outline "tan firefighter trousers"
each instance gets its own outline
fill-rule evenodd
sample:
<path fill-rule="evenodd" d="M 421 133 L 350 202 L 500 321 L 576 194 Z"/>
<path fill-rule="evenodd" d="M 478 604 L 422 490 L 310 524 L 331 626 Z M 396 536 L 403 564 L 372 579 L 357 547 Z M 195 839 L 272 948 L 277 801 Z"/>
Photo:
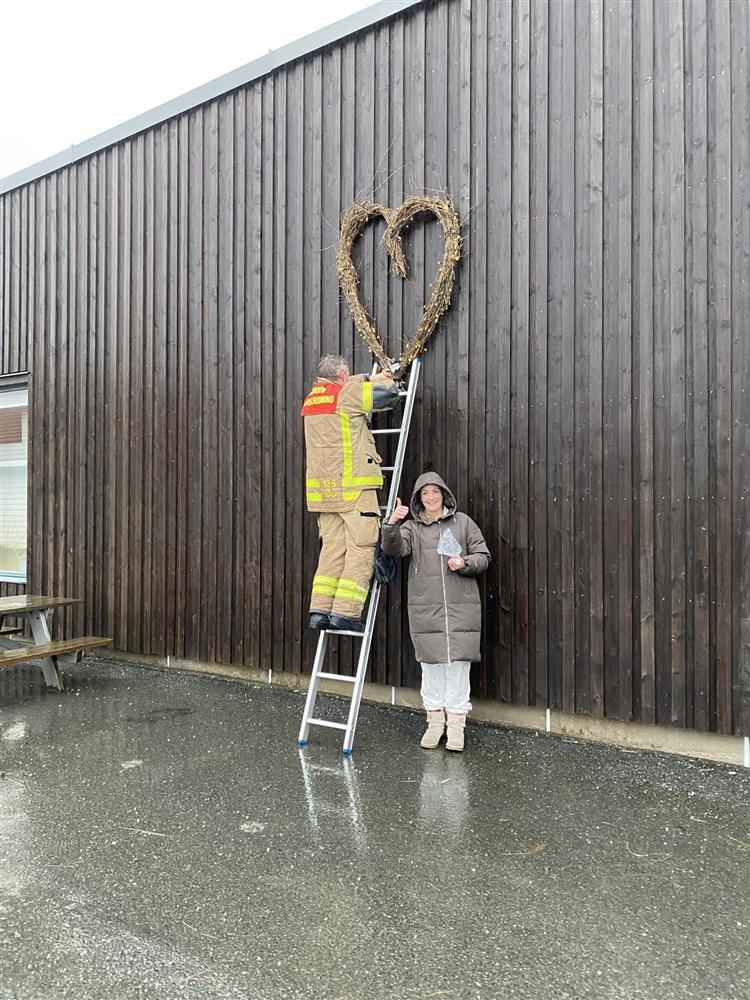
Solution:
<path fill-rule="evenodd" d="M 375 551 L 379 535 L 380 520 L 377 494 L 376 490 L 363 490 L 353 510 L 346 512 L 320 512 L 319 517 L 319 532 L 322 543 L 317 570 L 313 581 L 310 611 L 334 614 L 357 619 L 361 617 L 367 597 L 374 566 Z"/>

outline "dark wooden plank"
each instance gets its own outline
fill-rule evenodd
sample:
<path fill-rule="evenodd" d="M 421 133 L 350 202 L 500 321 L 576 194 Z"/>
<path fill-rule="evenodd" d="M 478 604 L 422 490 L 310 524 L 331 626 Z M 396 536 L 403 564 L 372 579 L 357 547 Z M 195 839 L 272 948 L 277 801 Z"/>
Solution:
<path fill-rule="evenodd" d="M 148 653 L 155 652 L 152 638 L 153 616 L 152 591 L 155 574 L 158 588 L 161 581 L 160 564 L 154 562 L 154 520 L 163 508 L 164 502 L 158 491 L 155 481 L 154 451 L 155 437 L 161 437 L 162 420 L 154 421 L 154 409 L 159 391 L 154 369 L 155 325 L 155 262 L 157 233 L 155 223 L 155 190 L 157 181 L 155 170 L 155 130 L 151 130 L 143 136 L 143 236 L 140 254 L 142 259 L 143 319 L 143 346 L 141 384 L 142 406 L 142 449 L 141 453 L 142 477 L 139 501 L 142 507 L 141 533 L 142 537 L 141 563 L 143 568 L 139 614 L 141 635 L 140 646 Z M 157 426 L 160 433 L 154 434 Z"/>
<path fill-rule="evenodd" d="M 671 502 L 669 482 L 671 469 L 670 456 L 671 429 L 670 424 L 670 205 L 671 167 L 669 141 L 670 130 L 668 76 L 669 41 L 668 4 L 661 4 L 654 7 L 654 75 L 660 84 L 655 91 L 654 116 L 654 423 L 654 484 L 656 529 L 655 536 L 655 581 L 656 723 L 669 724 L 671 715 L 671 540 L 670 520 Z"/>
<path fill-rule="evenodd" d="M 287 490 L 287 426 L 298 419 L 293 406 L 289 404 L 287 387 L 288 369 L 285 355 L 286 323 L 286 267 L 275 267 L 273 286 L 273 351 L 266 357 L 273 358 L 274 372 L 273 394 L 274 420 L 273 507 L 272 529 L 275 555 L 274 568 L 277 581 L 273 598 L 273 638 L 274 650 L 281 654 L 280 661 L 268 664 L 275 669 L 287 669 L 284 642 L 284 632 L 290 593 L 287 581 L 294 571 L 295 564 L 291 552 L 287 551 L 285 530 L 286 508 L 294 499 Z M 274 192 L 274 212 L 273 253 L 276 260 L 286 260 L 287 203 L 286 169 L 287 153 L 287 140 L 285 107 L 287 99 L 286 74 L 281 73 L 276 76 L 273 95 L 274 107 L 274 152 L 272 180 Z M 338 311 L 338 297 L 334 294 L 334 316 Z M 335 268 L 332 277 L 335 283 Z"/>
<path fill-rule="evenodd" d="M 0 274 L 0 332 L 2 336 L 0 340 L 0 371 L 4 373 L 10 372 L 10 364 L 8 347 L 10 342 L 10 307 L 9 278 L 12 256 L 9 234 L 10 226 L 10 213 L 11 199 L 6 195 L 0 199 L 0 244 L 2 251 Z"/>
<path fill-rule="evenodd" d="M 488 15 L 487 4 L 472 8 L 472 33 L 471 128 L 474 145 L 472 160 L 472 188 L 474 205 L 470 214 L 473 252 L 470 258 L 472 298 L 472 317 L 469 333 L 469 356 L 471 360 L 468 410 L 470 414 L 486 413 L 486 384 L 487 282 L 488 236 L 488 92 Z M 486 531 L 485 524 L 487 518 L 484 421 L 473 419 L 470 431 L 467 458 L 468 494 L 466 508 L 478 525 Z M 479 688 L 472 685 L 477 696 L 486 697 L 488 666 L 486 626 L 483 621 L 481 668 L 479 675 Z M 486 610 L 487 574 L 483 574 L 478 581 L 483 606 Z"/>
<path fill-rule="evenodd" d="M 144 471 L 143 454 L 145 441 L 144 434 L 144 398 L 142 386 L 144 371 L 144 248 L 145 168 L 144 135 L 133 138 L 131 145 L 131 179 L 129 204 L 130 238 L 128 261 L 129 279 L 128 340 L 128 365 L 125 372 L 125 391 L 129 398 L 128 438 L 129 472 L 125 488 L 125 496 L 127 503 L 127 530 L 123 537 L 124 555 L 129 572 L 124 573 L 127 591 L 126 636 L 126 648 L 142 648 L 142 572 L 137 572 L 134 567 L 143 565 L 143 505 Z"/>
<path fill-rule="evenodd" d="M 0 652 L 0 666 L 31 660 L 35 660 L 77 651 L 108 646 L 113 642 L 111 638 L 88 635 L 36 645 L 22 646 Z"/>
<path fill-rule="evenodd" d="M 713 428 L 716 469 L 714 500 L 715 538 L 715 578 L 716 698 L 717 728 L 720 733 L 730 733 L 732 729 L 732 563 L 733 559 L 731 501 L 731 431 L 732 425 L 731 370 L 732 338 L 731 285 L 732 235 L 731 229 L 732 181 L 731 160 L 731 56 L 730 5 L 724 0 L 718 0 L 712 9 L 715 52 L 715 95 L 713 108 L 709 108 L 709 118 L 714 128 L 714 151 L 709 187 L 714 197 L 714 230 L 709 263 L 709 285 L 713 291 L 713 306 L 709 315 L 709 327 L 715 347 Z"/>
<path fill-rule="evenodd" d="M 200 520 L 203 549 L 201 587 L 203 594 L 199 619 L 199 659 L 215 662 L 217 654 L 217 593 L 219 585 L 218 547 L 219 541 L 218 506 L 222 499 L 219 495 L 219 463 L 225 460 L 219 457 L 219 432 L 218 395 L 219 391 L 218 346 L 219 249 L 218 240 L 219 214 L 219 111 L 217 102 L 213 102 L 205 108 L 203 119 L 203 246 L 202 269 L 203 294 L 200 348 L 202 357 L 203 405 L 199 431 L 203 437 L 201 473 Z"/>
<path fill-rule="evenodd" d="M 750 48 L 750 7 L 746 4 L 730 5 L 731 70 L 732 86 L 731 116 L 732 148 L 731 152 L 732 174 L 732 373 L 732 531 L 735 553 L 732 564 L 732 660 L 735 665 L 732 681 L 732 731 L 750 736 L 750 345 L 747 333 L 747 318 L 750 313 L 750 285 L 748 281 L 750 257 L 750 182 L 747 166 L 750 162 L 750 137 L 747 126 L 750 109 L 750 81 L 747 55 Z"/>
<path fill-rule="evenodd" d="M 529 605 L 528 581 L 529 577 L 529 472 L 528 467 L 529 437 L 529 245 L 530 209 L 529 205 L 530 71 L 530 12 L 527 0 L 514 0 L 512 143 L 515 151 L 511 184 L 513 195 L 511 323 L 511 396 L 513 400 L 511 418 L 511 486 L 513 585 L 513 697 L 514 703 L 529 704 L 529 642 L 528 627 Z"/>
<path fill-rule="evenodd" d="M 549 116 L 549 159 L 558 166 L 549 175 L 548 206 L 549 219 L 548 312 L 548 465 L 549 516 L 548 521 L 548 685 L 549 705 L 557 709 L 563 705 L 562 677 L 563 673 L 562 554 L 562 315 L 563 283 L 562 259 L 563 249 L 562 203 L 563 140 L 561 123 L 563 106 L 563 5 L 554 4 L 549 7 L 550 17 L 549 75 L 550 85 Z"/>
<path fill-rule="evenodd" d="M 632 255 L 633 233 L 632 204 L 633 166 L 632 131 L 633 127 L 632 98 L 633 89 L 632 68 L 632 45 L 633 31 L 632 8 L 621 2 L 618 6 L 620 45 L 618 55 L 619 134 L 618 139 L 618 218 L 619 258 L 618 283 L 619 306 L 618 315 L 619 376 L 618 505 L 618 562 L 619 566 L 618 657 L 620 703 L 618 717 L 627 721 L 633 717 L 633 499 L 634 491 L 632 450 L 633 428 L 632 408 L 633 382 L 632 348 L 633 334 L 632 307 Z"/>
<path fill-rule="evenodd" d="M 575 487 L 575 545 L 575 711 L 590 714 L 592 694 L 590 559 L 591 545 L 591 472 L 589 390 L 591 359 L 591 327 L 595 323 L 601 300 L 600 266 L 601 242 L 601 146 L 594 142 L 595 127 L 601 125 L 601 39 L 598 20 L 595 26 L 594 41 L 596 45 L 592 47 L 591 22 L 593 8 L 591 4 L 576 4 L 576 39 L 579 52 L 588 53 L 588 58 L 576 58 L 576 92 L 583 108 L 576 115 L 576 157 L 581 166 L 576 172 L 576 204 L 587 208 L 575 213 L 576 272 L 575 277 L 575 399 L 579 418 L 576 422 L 574 445 Z M 600 18 L 600 9 L 596 7 L 595 17 Z M 592 74 L 596 88 L 592 90 Z"/>
<path fill-rule="evenodd" d="M 12 212 L 11 219 L 11 252 L 9 282 L 10 321 L 8 330 L 7 351 L 7 361 L 9 370 L 17 370 L 19 335 L 22 319 L 21 287 L 22 283 L 22 247 L 24 243 L 22 239 L 21 212 L 22 199 L 24 193 L 22 189 L 12 192 L 11 197 Z"/>
<path fill-rule="evenodd" d="M 618 284 L 619 272 L 619 141 L 618 54 L 620 50 L 620 29 L 617 4 L 603 7 L 604 61 L 604 93 L 612 96 L 604 105 L 603 132 L 604 139 L 603 194 L 603 287 L 607 290 L 602 299 L 602 467 L 604 606 L 604 684 L 605 714 L 618 718 L 620 702 L 619 677 L 619 558 L 618 488 L 619 400 L 619 323 L 621 291 Z"/>
<path fill-rule="evenodd" d="M 234 323 L 234 263 L 233 259 L 235 150 L 234 131 L 234 95 L 229 95 L 218 102 L 217 161 L 217 307 L 216 311 L 217 333 L 217 442 L 218 446 L 216 527 L 217 533 L 216 658 L 219 663 L 231 663 L 235 590 L 236 526 L 238 515 L 235 498 L 234 472 L 236 420 L 235 387 L 236 372 L 234 353 L 236 338 Z"/>
<path fill-rule="evenodd" d="M 144 612 L 149 633 L 149 647 L 154 654 L 166 655 L 170 647 L 168 636 L 173 627 L 168 609 L 174 590 L 174 562 L 173 551 L 169 544 L 168 526 L 173 510 L 170 488 L 170 463 L 174 456 L 169 446 L 170 431 L 173 431 L 170 391 L 170 364 L 177 361 L 169 353 L 170 337 L 175 335 L 169 309 L 176 294 L 176 286 L 170 286 L 170 237 L 173 218 L 170 212 L 170 186 L 173 181 L 170 166 L 171 124 L 166 124 L 156 131 L 154 139 L 154 197 L 150 208 L 153 220 L 153 252 L 151 274 L 153 293 L 152 332 L 153 397 L 151 409 L 152 442 L 151 453 L 154 508 L 151 512 L 151 583 L 148 595 L 144 597 Z"/>
<path fill-rule="evenodd" d="M 589 495 L 589 519 L 588 530 L 590 541 L 589 567 L 590 649 L 590 712 L 598 717 L 605 715 L 604 581 L 603 388 L 603 337 L 604 269 L 603 248 L 604 106 L 604 16 L 603 3 L 592 5 L 591 28 L 591 186 L 589 196 L 590 291 L 589 304 L 589 374 L 588 413 L 590 452 Z"/>
<path fill-rule="evenodd" d="M 108 333 L 104 362 L 103 423 L 108 440 L 115 439 L 119 423 L 119 373 L 117 354 L 120 330 L 119 300 L 120 238 L 120 174 L 119 170 L 121 151 L 113 149 L 104 154 L 107 179 L 107 220 L 105 237 L 107 257 L 105 284 L 105 322 Z M 102 579 L 105 611 L 102 618 L 106 631 L 113 634 L 115 648 L 121 648 L 117 631 L 116 599 L 117 563 L 117 499 L 108 504 L 103 504 L 102 555 L 103 562 Z M 103 496 L 117 497 L 119 454 L 108 448 L 103 452 Z"/>
<path fill-rule="evenodd" d="M 686 417 L 685 355 L 685 216 L 684 116 L 685 112 L 683 43 L 684 29 L 682 4 L 671 0 L 669 7 L 669 63 L 671 180 L 670 187 L 670 312 L 669 337 L 671 349 L 670 398 L 671 440 L 670 444 L 671 534 L 671 665 L 672 723 L 684 728 L 686 720 L 686 640 L 685 635 L 686 595 L 685 591 L 686 477 L 685 421 Z"/>
<path fill-rule="evenodd" d="M 28 455 L 29 497 L 28 513 L 30 520 L 28 567 L 27 583 L 32 587 L 41 576 L 42 546 L 39 542 L 44 522 L 44 493 L 43 488 L 45 461 L 42 436 L 44 424 L 46 375 L 48 362 L 46 314 L 49 300 L 47 250 L 47 198 L 49 187 L 47 180 L 43 179 L 36 183 L 36 212 L 34 221 L 36 248 L 36 288 L 34 329 L 30 352 L 34 362 L 29 381 L 29 425 L 34 431 L 33 439 L 30 438 Z M 0 199 L 0 212 L 7 202 Z M 39 386 L 35 390 L 35 378 Z"/>
<path fill-rule="evenodd" d="M 304 255 L 303 204 L 304 161 L 304 127 L 303 100 L 304 70 L 301 63 L 296 63 L 289 71 L 286 94 L 287 165 L 286 174 L 287 222 L 287 258 L 290 263 L 286 285 L 286 307 L 287 367 L 288 372 L 287 403 L 289 427 L 288 450 L 291 458 L 287 475 L 286 538 L 295 571 L 289 574 L 290 603 L 286 623 L 285 647 L 288 652 L 284 668 L 298 674 L 302 671 L 303 639 L 307 624 L 307 609 L 301 558 L 304 549 L 303 534 L 307 513 L 305 509 L 303 429 L 299 411 L 306 389 L 303 343 L 305 337 L 303 283 Z"/>
<path fill-rule="evenodd" d="M 187 355 L 185 440 L 186 444 L 186 509 L 184 542 L 185 548 L 184 576 L 181 584 L 185 589 L 185 627 L 184 656 L 197 659 L 201 656 L 201 609 L 202 581 L 205 575 L 201 500 L 202 492 L 201 473 L 204 467 L 203 409 L 211 401 L 204 398 L 203 318 L 204 270 L 204 150 L 205 138 L 203 109 L 199 108 L 189 115 L 187 198 L 187 301 L 185 338 Z"/>
<path fill-rule="evenodd" d="M 36 611 L 45 611 L 51 609 L 62 609 L 81 604 L 83 599 L 75 597 L 48 596 L 39 594 L 20 594 L 0 598 L 0 615 L 7 616 L 13 616 L 17 614 L 24 614 Z"/>
<path fill-rule="evenodd" d="M 387 162 L 387 180 L 378 192 L 378 196 L 386 199 L 391 206 L 399 204 L 404 197 L 404 122 L 405 110 L 403 97 L 405 68 L 404 39 L 404 19 L 389 21 L 389 76 L 388 80 L 391 129 Z M 383 592 L 384 609 L 381 615 L 387 620 L 388 628 L 386 646 L 386 683 L 397 686 L 402 684 L 404 659 L 411 655 L 406 618 L 406 562 L 403 562 L 397 578 Z M 388 304 L 386 324 L 391 344 L 401 343 L 396 339 L 403 333 L 403 281 L 392 279 L 387 284 Z M 414 446 L 412 438 L 401 484 L 401 495 L 409 491 L 410 469 L 409 461 L 413 462 Z M 436 10 L 436 15 L 446 25 L 445 8 L 441 5 Z M 424 406 L 426 398 L 423 385 L 418 400 L 418 405 Z M 435 86 L 444 87 L 446 82 L 442 80 Z M 438 26 L 436 34 L 442 34 Z"/>
<path fill-rule="evenodd" d="M 89 285 L 93 283 L 89 258 L 89 160 L 75 166 L 78 205 L 74 237 L 76 261 L 74 276 L 74 289 L 75 313 L 70 337 L 74 350 L 69 401 L 73 456 L 69 478 L 69 487 L 73 500 L 71 507 L 72 520 L 71 529 L 72 543 L 69 548 L 75 555 L 67 560 L 65 591 L 84 594 L 84 604 L 68 617 L 68 627 L 75 633 L 88 630 L 83 619 L 90 606 L 90 578 L 87 572 L 86 547 L 86 531 L 89 518 L 86 508 L 86 477 L 91 464 L 87 449 L 86 427 L 88 406 L 87 396 L 89 356 L 93 349 L 93 339 L 91 335 L 88 296 Z"/>
<path fill-rule="evenodd" d="M 638 105 L 638 119 L 636 128 L 638 156 L 637 173 L 638 207 L 637 271 L 638 369 L 638 435 L 639 555 L 638 603 L 640 618 L 640 676 L 639 697 L 641 722 L 655 723 L 655 616 L 654 515 L 653 394 L 653 357 L 654 347 L 653 324 L 653 148 L 654 136 L 653 103 L 654 82 L 653 71 L 653 6 L 640 4 L 634 12 L 637 20 L 637 43 L 638 65 L 634 89 Z"/>
<path fill-rule="evenodd" d="M 176 455 L 174 478 L 175 523 L 174 527 L 175 567 L 174 638 L 172 646 L 175 656 L 185 656 L 188 635 L 187 579 L 188 553 L 188 517 L 189 507 L 188 484 L 188 465 L 191 440 L 188 428 L 190 375 L 188 357 L 191 305 L 189 286 L 190 237 L 191 233 L 189 192 L 190 188 L 191 160 L 188 152 L 192 125 L 188 115 L 180 121 L 176 134 L 172 138 L 172 150 L 177 162 L 171 176 L 176 198 L 175 219 L 170 228 L 171 246 L 176 258 L 176 299 L 173 316 L 176 328 L 174 354 L 174 362 L 177 372 L 174 388 L 176 418 L 174 432 Z"/>
<path fill-rule="evenodd" d="M 490 593 L 487 606 L 488 643 L 495 643 L 497 662 L 494 689 L 497 697 L 506 702 L 511 701 L 512 651 L 512 633 L 511 610 L 512 594 L 510 537 L 511 533 L 510 494 L 510 408 L 511 250 L 512 228 L 511 196 L 512 12 L 510 5 L 491 5 L 488 11 L 488 32 L 490 43 L 488 91 L 495 94 L 488 117 L 488 129 L 491 140 L 489 156 L 488 185 L 492 193 L 491 212 L 495 222 L 488 235 L 488 285 L 493 294 L 488 303 L 488 312 L 493 318 L 487 350 L 487 395 L 493 402 L 488 413 L 487 439 L 488 505 L 497 512 L 496 524 L 488 540 L 499 570 L 494 596 Z"/>
<path fill-rule="evenodd" d="M 686 345 L 691 354 L 692 396 L 692 456 L 690 464 L 691 480 L 688 484 L 692 533 L 689 584 L 693 602 L 693 727 L 706 732 L 710 727 L 709 670 L 709 457 L 708 434 L 709 412 L 708 279 L 708 209 L 706 183 L 707 171 L 707 5 L 705 1 L 686 6 L 686 35 L 690 60 L 691 98 L 686 108 L 690 116 L 690 140 L 687 144 L 689 169 L 687 217 L 688 230 L 686 271 L 689 286 Z"/>
<path fill-rule="evenodd" d="M 391 95 L 389 87 L 390 67 L 390 28 L 387 22 L 375 31 L 375 136 L 373 193 L 380 203 L 388 197 L 388 156 L 391 139 L 389 124 L 391 104 Z M 369 677 L 375 684 L 386 684 L 388 666 L 386 654 L 388 630 L 388 616 L 383 609 L 388 599 L 388 588 L 381 593 L 379 610 L 375 625 L 370 662 Z M 388 324 L 388 301 L 390 281 L 388 275 L 388 257 L 380 245 L 376 254 L 375 287 L 373 303 L 377 325 L 387 337 L 391 331 Z M 390 481 L 387 481 L 381 496 L 381 503 L 386 503 Z M 382 436 L 377 443 L 380 455 L 388 454 L 379 444 L 387 439 Z M 383 419 L 374 417 L 373 426 L 385 424 Z M 342 198 L 341 209 L 346 210 L 347 204 Z M 391 465 L 390 461 L 383 464 Z"/>
<path fill-rule="evenodd" d="M 563 217 L 561 334 L 562 362 L 561 408 L 562 467 L 560 502 L 562 518 L 561 574 L 560 581 L 562 621 L 562 688 L 563 708 L 573 712 L 575 705 L 575 626 L 574 609 L 575 589 L 574 566 L 574 455 L 575 409 L 574 365 L 575 337 L 574 286 L 575 232 L 570 222 L 575 212 L 575 107 L 571 99 L 575 86 L 575 11 L 573 5 L 565 5 L 563 13 L 563 42 L 562 87 L 565 98 L 562 111 L 561 162 L 562 177 L 561 208 Z"/>
<path fill-rule="evenodd" d="M 262 476 L 261 503 L 273 496 L 274 482 L 274 449 L 275 431 L 274 408 L 274 277 L 275 273 L 274 236 L 274 148 L 276 140 L 276 125 L 274 117 L 274 100 L 275 78 L 264 79 L 262 95 L 262 148 L 261 257 L 261 355 L 263 361 L 261 372 L 262 395 L 265 402 L 261 413 L 262 449 L 259 470 Z M 263 517 L 264 528 L 261 534 L 261 561 L 263 573 L 259 582 L 262 603 L 260 625 L 260 658 L 265 670 L 272 667 L 274 643 L 274 595 L 278 587 L 284 587 L 284 560 L 277 557 L 273 532 L 273 512 L 269 518 Z"/>
<path fill-rule="evenodd" d="M 548 704 L 547 630 L 547 357 L 548 208 L 547 201 L 549 166 L 548 144 L 549 114 L 548 62 L 549 58 L 549 5 L 534 2 L 531 7 L 531 203 L 529 333 L 531 348 L 530 401 L 530 493 L 531 501 L 530 524 L 530 641 L 533 669 L 529 703 L 542 707 Z"/>
<path fill-rule="evenodd" d="M 92 333 L 95 341 L 88 370 L 88 386 L 89 412 L 86 430 L 88 440 L 87 445 L 93 474 L 87 477 L 86 501 L 89 527 L 86 563 L 91 589 L 86 631 L 91 632 L 100 630 L 104 614 L 104 589 L 102 553 L 104 549 L 104 509 L 98 498 L 104 496 L 104 420 L 103 391 L 105 375 L 104 358 L 110 332 L 106 327 L 106 275 L 107 157 L 103 151 L 92 163 L 90 203 L 91 223 L 89 229 L 89 258 L 94 277 L 89 290 L 89 313 Z"/>
<path fill-rule="evenodd" d="M 245 611 L 246 633 L 245 662 L 257 668 L 262 667 L 260 647 L 260 624 L 263 606 L 261 592 L 262 552 L 261 548 L 262 528 L 262 382 L 263 360 L 261 348 L 262 296 L 262 222 L 263 189 L 262 185 L 263 151 L 262 85 L 258 83 L 251 88 L 248 99 L 248 115 L 247 130 L 249 145 L 246 167 L 246 201 L 247 265 L 245 275 L 246 300 L 248 313 L 245 328 L 245 355 L 249 362 L 246 366 L 245 398 L 249 401 L 246 416 L 246 452 L 249 475 L 249 493 L 246 497 L 245 518 L 246 572 L 245 585 Z"/>
<path fill-rule="evenodd" d="M 245 221 L 247 163 L 249 139 L 247 131 L 247 89 L 235 92 L 233 103 L 233 149 L 232 312 L 233 394 L 232 413 L 234 437 L 234 454 L 233 471 L 234 523 L 232 543 L 232 610 L 230 658 L 233 664 L 245 664 L 248 645 L 246 641 L 245 542 L 247 495 L 247 409 L 246 384 L 248 360 L 245 350 L 245 333 L 248 316 L 246 297 L 246 259 L 248 240 Z"/>
<path fill-rule="evenodd" d="M 74 500 L 68 481 L 72 464 L 69 396 L 71 392 L 71 334 L 72 328 L 71 317 L 74 313 L 75 260 L 71 263 L 71 252 L 75 256 L 74 238 L 76 209 L 75 168 L 67 168 L 60 178 L 60 198 L 59 227 L 57 233 L 58 261 L 58 279 L 57 292 L 59 303 L 55 335 L 57 344 L 56 403 L 53 417 L 56 439 L 53 447 L 55 456 L 54 467 L 52 521 L 55 540 L 53 561 L 50 567 L 51 592 L 59 592 L 66 589 L 66 569 L 70 564 L 68 557 L 69 546 L 70 508 Z M 65 628 L 65 613 L 56 617 L 53 628 L 54 637 L 58 637 Z"/>

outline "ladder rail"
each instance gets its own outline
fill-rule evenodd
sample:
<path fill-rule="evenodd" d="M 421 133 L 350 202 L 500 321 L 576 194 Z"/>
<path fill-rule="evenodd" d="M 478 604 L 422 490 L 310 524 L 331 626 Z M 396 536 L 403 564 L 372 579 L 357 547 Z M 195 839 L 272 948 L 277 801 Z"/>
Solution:
<path fill-rule="evenodd" d="M 355 678 L 343 678 L 354 682 L 347 724 L 328 723 L 313 716 L 318 690 L 318 685 L 321 678 L 331 679 L 340 677 L 323 670 L 329 635 L 355 634 L 324 630 L 320 633 L 298 739 L 300 746 L 308 742 L 310 724 L 345 729 L 343 751 L 347 756 L 352 753 L 354 739 L 370 654 L 381 590 L 381 584 L 373 579 L 370 595 L 364 633 L 354 635 L 362 641 L 360 649 Z M 392 473 L 387 503 L 383 513 L 383 520 L 387 519 L 393 511 L 398 496 L 421 367 L 421 358 L 416 358 L 412 364 L 407 391 L 399 393 L 405 400 L 400 427 L 392 430 L 399 435 L 393 466 L 384 466 L 382 470 Z"/>
<path fill-rule="evenodd" d="M 313 713 L 322 666 L 325 660 L 328 638 L 328 632 L 321 632 L 318 642 L 312 671 L 301 725 L 297 742 L 302 746 L 308 742 L 310 719 Z"/>

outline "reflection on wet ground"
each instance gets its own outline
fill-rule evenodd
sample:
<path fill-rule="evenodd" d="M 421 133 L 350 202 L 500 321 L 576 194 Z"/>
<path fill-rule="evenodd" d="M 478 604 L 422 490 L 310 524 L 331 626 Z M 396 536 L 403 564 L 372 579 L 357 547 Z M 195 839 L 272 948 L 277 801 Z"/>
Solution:
<path fill-rule="evenodd" d="M 353 758 L 342 756 L 336 732 L 319 732 L 304 750 L 295 745 L 303 698 L 286 690 L 89 660 L 66 671 L 66 692 L 44 692 L 39 669 L 25 664 L 0 671 L 0 997 L 14 1000 L 151 998 L 464 998 L 747 998 L 750 994 L 748 892 L 750 888 L 750 773 L 710 764 L 591 746 L 544 735 L 470 726 L 463 757 L 419 748 L 420 715 L 363 705 Z M 344 714 L 346 704 L 327 699 L 328 715 Z"/>

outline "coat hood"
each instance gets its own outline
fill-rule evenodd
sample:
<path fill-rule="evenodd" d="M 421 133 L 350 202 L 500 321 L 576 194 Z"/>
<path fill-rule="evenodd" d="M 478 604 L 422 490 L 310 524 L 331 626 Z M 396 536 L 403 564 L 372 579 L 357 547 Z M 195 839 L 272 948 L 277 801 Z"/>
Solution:
<path fill-rule="evenodd" d="M 437 485 L 444 493 L 444 505 L 446 509 L 446 516 L 451 516 L 456 512 L 457 504 L 454 495 L 443 479 L 436 472 L 425 472 L 416 479 L 411 498 L 410 505 L 411 513 L 415 520 L 421 520 L 421 515 L 425 511 L 419 496 L 421 489 L 427 485 Z"/>

